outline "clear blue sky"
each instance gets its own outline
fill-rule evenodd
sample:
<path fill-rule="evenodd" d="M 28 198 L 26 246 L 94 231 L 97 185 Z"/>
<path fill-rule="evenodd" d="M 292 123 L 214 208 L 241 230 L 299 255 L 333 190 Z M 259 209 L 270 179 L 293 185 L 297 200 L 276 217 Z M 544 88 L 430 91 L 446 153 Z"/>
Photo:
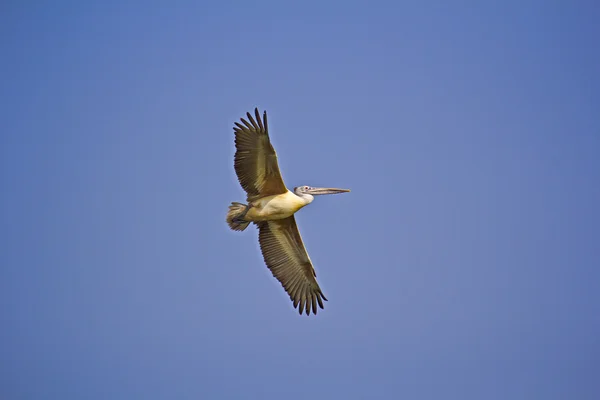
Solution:
<path fill-rule="evenodd" d="M 492 399 L 599 399 L 600 395 L 600 93 L 599 8 L 591 1 L 415 2 L 171 2 L 3 2 L 0 8 L 0 192 L 0 398 L 5 399 Z M 316 317 L 300 316 L 262 261 L 254 227 L 242 233 L 229 231 L 224 220 L 228 203 L 245 199 L 233 170 L 233 122 L 256 106 L 268 110 L 272 138 L 287 185 L 351 187 L 351 194 L 319 198 L 296 217 L 328 302 Z"/>

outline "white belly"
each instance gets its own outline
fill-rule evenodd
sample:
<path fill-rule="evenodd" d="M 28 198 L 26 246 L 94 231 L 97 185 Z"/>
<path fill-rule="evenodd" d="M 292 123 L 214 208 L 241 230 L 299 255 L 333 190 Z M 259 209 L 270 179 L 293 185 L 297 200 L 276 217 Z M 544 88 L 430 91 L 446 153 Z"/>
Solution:
<path fill-rule="evenodd" d="M 303 199 L 288 191 L 287 193 L 279 195 L 269 196 L 252 202 L 252 206 L 248 212 L 245 218 L 255 221 L 260 221 L 282 219 L 286 218 L 292 215 L 307 204 Z"/>

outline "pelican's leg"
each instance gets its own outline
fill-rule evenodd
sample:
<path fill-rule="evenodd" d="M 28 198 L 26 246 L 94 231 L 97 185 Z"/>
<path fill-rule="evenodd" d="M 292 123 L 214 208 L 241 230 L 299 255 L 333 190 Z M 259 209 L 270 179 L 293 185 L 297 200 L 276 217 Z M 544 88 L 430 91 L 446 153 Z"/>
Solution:
<path fill-rule="evenodd" d="M 248 204 L 242 214 L 241 214 L 235 218 L 235 221 L 238 222 L 248 222 L 244 220 L 244 218 L 252 206 L 252 204 Z"/>

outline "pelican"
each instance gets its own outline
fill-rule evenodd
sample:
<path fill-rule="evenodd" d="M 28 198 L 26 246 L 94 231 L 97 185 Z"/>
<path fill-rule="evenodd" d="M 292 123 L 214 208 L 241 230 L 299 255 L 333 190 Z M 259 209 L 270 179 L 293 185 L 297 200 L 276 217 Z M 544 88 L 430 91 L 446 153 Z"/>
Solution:
<path fill-rule="evenodd" d="M 350 192 L 346 189 L 299 186 L 290 191 L 284 183 L 279 169 L 276 152 L 270 142 L 268 128 L 266 110 L 261 121 L 258 108 L 255 108 L 255 119 L 248 111 L 247 120 L 240 118 L 241 123 L 235 122 L 234 130 L 236 151 L 234 159 L 234 167 L 240 184 L 247 194 L 247 204 L 232 202 L 225 220 L 233 231 L 244 231 L 252 221 L 259 229 L 259 242 L 264 261 L 276 279 L 280 282 L 301 315 L 305 311 L 306 315 L 317 314 L 317 304 L 323 310 L 323 301 L 327 301 L 316 279 L 316 273 L 304 245 L 293 214 L 313 201 L 314 196 Z"/>

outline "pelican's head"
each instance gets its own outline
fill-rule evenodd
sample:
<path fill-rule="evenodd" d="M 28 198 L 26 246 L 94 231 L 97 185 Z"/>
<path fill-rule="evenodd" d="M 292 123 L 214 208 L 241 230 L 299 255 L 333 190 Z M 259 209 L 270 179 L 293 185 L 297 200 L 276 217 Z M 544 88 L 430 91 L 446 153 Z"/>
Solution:
<path fill-rule="evenodd" d="M 336 194 L 341 193 L 350 192 L 350 189 L 326 188 L 319 188 L 307 186 L 299 186 L 294 188 L 294 193 L 300 197 L 309 198 L 312 202 L 312 197 L 318 195 Z"/>

